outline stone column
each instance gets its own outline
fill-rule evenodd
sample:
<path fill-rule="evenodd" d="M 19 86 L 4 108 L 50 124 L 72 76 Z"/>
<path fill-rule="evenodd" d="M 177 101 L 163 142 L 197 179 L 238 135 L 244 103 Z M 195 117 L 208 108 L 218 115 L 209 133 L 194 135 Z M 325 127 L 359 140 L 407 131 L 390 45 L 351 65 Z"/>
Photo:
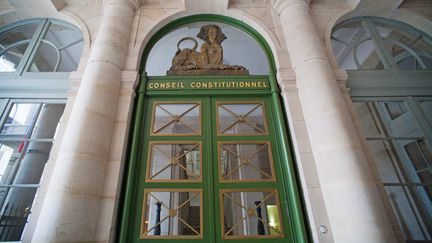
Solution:
<path fill-rule="evenodd" d="M 38 243 L 63 242 L 94 242 L 103 191 L 106 166 L 110 150 L 111 139 L 118 102 L 122 71 L 124 67 L 129 44 L 129 40 L 133 17 L 137 4 L 133 4 L 131 0 L 105 0 L 104 4 L 103 17 L 95 40 L 93 44 L 88 62 L 72 109 L 69 118 L 53 169 L 51 178 L 46 189 L 46 194 L 34 232 L 32 242 Z"/>
<path fill-rule="evenodd" d="M 279 13 L 287 48 L 292 66 L 296 74 L 296 82 L 307 131 L 310 141 L 319 179 L 330 224 L 330 231 L 335 242 L 346 243 L 352 242 L 387 243 L 397 242 L 396 240 L 366 158 L 362 150 L 361 144 L 352 121 L 321 41 L 312 21 L 309 11 L 309 0 L 282 0 L 275 2 L 274 7 Z"/>

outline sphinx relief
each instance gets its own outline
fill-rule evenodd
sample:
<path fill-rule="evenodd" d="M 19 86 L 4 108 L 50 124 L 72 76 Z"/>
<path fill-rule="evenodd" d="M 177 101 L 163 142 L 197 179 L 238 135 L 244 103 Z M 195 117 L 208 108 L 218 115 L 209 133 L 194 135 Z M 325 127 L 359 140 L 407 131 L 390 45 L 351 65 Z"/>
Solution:
<path fill-rule="evenodd" d="M 198 43 L 196 39 L 192 37 L 181 38 L 177 44 L 178 49 L 172 61 L 172 65 L 166 74 L 171 75 L 206 75 L 210 74 L 215 75 L 248 75 L 249 73 L 245 67 L 237 65 L 225 65 L 223 62 L 223 50 L 221 43 L 227 38 L 218 25 L 206 25 L 201 28 L 197 36 L 197 37 L 205 42 L 201 46 L 200 51 L 197 51 Z M 194 42 L 194 46 L 191 48 L 180 49 L 180 43 L 186 40 L 190 40 Z"/>

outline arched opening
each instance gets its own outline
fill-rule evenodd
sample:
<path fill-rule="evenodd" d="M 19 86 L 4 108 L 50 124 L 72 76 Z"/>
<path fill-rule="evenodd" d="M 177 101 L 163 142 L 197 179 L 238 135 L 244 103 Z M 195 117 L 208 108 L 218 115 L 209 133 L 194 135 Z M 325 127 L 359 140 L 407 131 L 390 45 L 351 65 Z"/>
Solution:
<path fill-rule="evenodd" d="M 334 27 L 332 34 L 333 51 L 341 68 L 347 69 L 348 77 L 347 85 L 351 90 L 351 97 L 358 122 L 358 128 L 366 140 L 368 153 L 373 160 L 378 173 L 380 182 L 384 188 L 396 219 L 405 238 L 409 242 L 428 240 L 432 239 L 432 226 L 431 222 L 432 210 L 431 198 L 432 164 L 432 83 L 430 79 L 432 64 L 432 38 L 426 34 L 408 25 L 393 20 L 374 17 L 361 17 L 344 21 Z"/>
<path fill-rule="evenodd" d="M 266 43 L 256 31 L 238 20 L 216 15 L 196 15 L 180 19 L 162 28 L 150 40 L 143 54 L 141 70 L 143 74 L 138 92 L 129 162 L 129 168 L 121 227 L 120 242 L 149 242 L 167 239 L 173 242 L 193 240 L 199 242 L 225 242 L 239 239 L 264 242 L 308 241 L 299 193 L 296 182 L 293 162 L 287 140 L 287 133 L 274 75 L 275 66 L 272 55 Z M 223 42 L 212 42 L 211 31 L 219 32 L 214 36 L 222 36 Z M 190 46 L 180 44 L 177 51 L 178 42 L 186 37 L 191 42 Z M 196 36 L 204 41 L 196 41 L 189 36 Z"/>

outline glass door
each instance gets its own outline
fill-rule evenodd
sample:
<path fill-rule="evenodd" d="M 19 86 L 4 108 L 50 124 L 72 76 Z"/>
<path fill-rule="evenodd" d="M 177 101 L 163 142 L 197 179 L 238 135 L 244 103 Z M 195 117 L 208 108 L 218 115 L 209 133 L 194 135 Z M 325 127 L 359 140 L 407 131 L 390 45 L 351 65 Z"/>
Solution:
<path fill-rule="evenodd" d="M 161 97 L 147 98 L 142 153 L 140 160 L 139 184 L 137 194 L 136 212 L 140 215 L 138 225 L 133 232 L 139 234 L 135 242 L 162 242 L 166 240 L 173 242 L 230 242 L 242 239 L 258 242 L 284 242 L 293 238 L 287 213 L 280 210 L 288 208 L 283 182 L 283 176 L 277 149 L 269 97 L 265 94 L 240 99 L 228 96 L 217 96 L 207 97 L 201 96 L 173 98 Z"/>
<path fill-rule="evenodd" d="M 214 173 L 214 191 L 217 205 L 216 210 L 216 216 L 220 218 L 216 222 L 216 236 L 217 242 L 226 242 L 237 239 L 247 239 L 258 242 L 286 242 L 286 235 L 291 234 L 283 229 L 288 220 L 281 215 L 281 197 L 285 201 L 286 196 L 281 184 L 281 176 L 277 154 L 273 149 L 273 124 L 269 123 L 271 119 L 267 99 L 263 97 L 231 98 L 212 98 L 212 111 L 216 121 L 212 123 L 214 135 L 212 136 Z"/>

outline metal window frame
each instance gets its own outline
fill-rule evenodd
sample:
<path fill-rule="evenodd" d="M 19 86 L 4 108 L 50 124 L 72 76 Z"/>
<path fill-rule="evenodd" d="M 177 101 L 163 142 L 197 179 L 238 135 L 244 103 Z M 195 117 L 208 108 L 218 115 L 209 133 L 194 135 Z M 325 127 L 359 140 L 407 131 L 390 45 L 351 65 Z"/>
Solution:
<path fill-rule="evenodd" d="M 421 50 L 416 50 L 406 46 L 402 43 L 381 37 L 377 30 L 377 24 L 381 23 L 393 26 L 395 30 L 401 30 L 418 37 L 427 43 L 432 44 L 432 37 L 422 31 L 402 22 L 391 19 L 373 16 L 362 16 L 343 21 L 334 27 L 332 31 L 332 34 L 341 28 L 347 28 L 347 25 L 357 22 L 359 22 L 364 29 L 369 35 L 368 39 L 372 41 L 374 45 L 374 49 L 379 57 L 384 66 L 384 70 L 390 70 L 397 73 L 401 70 L 398 65 L 397 56 L 393 57 L 386 49 L 384 45 L 385 42 L 390 42 L 403 48 L 407 52 L 408 52 L 418 61 L 420 60 L 421 69 L 419 70 L 432 70 L 432 67 L 427 69 L 420 57 Z M 353 46 L 341 39 L 332 36 L 330 39 L 351 48 L 355 48 L 361 43 L 357 43 Z M 357 69 L 353 70 L 361 70 L 358 62 L 354 55 L 354 60 L 356 63 Z"/>
<path fill-rule="evenodd" d="M 400 181 L 400 183 L 387 183 L 381 180 L 381 183 L 384 187 L 397 185 L 401 187 L 410 203 L 415 217 L 420 227 L 422 227 L 423 235 L 426 239 L 430 235 L 432 224 L 426 219 L 432 215 L 432 205 L 425 202 L 429 200 L 423 186 L 430 186 L 426 183 L 417 183 L 414 181 L 419 181 L 418 175 L 406 154 L 395 142 L 395 140 L 416 140 L 420 137 L 393 137 L 389 129 L 389 119 L 387 112 L 384 111 L 382 106 L 377 103 L 380 102 L 393 102 L 397 101 L 402 102 L 406 105 L 407 110 L 415 122 L 416 122 L 419 129 L 425 136 L 420 138 L 426 140 L 431 152 L 432 150 L 430 146 L 432 141 L 429 136 L 431 132 L 431 130 L 428 124 L 423 121 L 426 119 L 424 113 L 419 106 L 417 100 L 432 100 L 432 97 L 422 97 L 414 98 L 410 96 L 405 97 L 352 97 L 352 102 L 372 102 L 382 123 L 381 126 L 384 130 L 386 136 L 382 137 L 366 137 L 366 140 L 385 140 L 389 142 L 395 150 L 397 157 L 397 161 L 391 161 L 391 162 Z M 428 232 L 423 232 L 425 227 Z M 374 159 L 375 163 L 379 162 Z"/>

